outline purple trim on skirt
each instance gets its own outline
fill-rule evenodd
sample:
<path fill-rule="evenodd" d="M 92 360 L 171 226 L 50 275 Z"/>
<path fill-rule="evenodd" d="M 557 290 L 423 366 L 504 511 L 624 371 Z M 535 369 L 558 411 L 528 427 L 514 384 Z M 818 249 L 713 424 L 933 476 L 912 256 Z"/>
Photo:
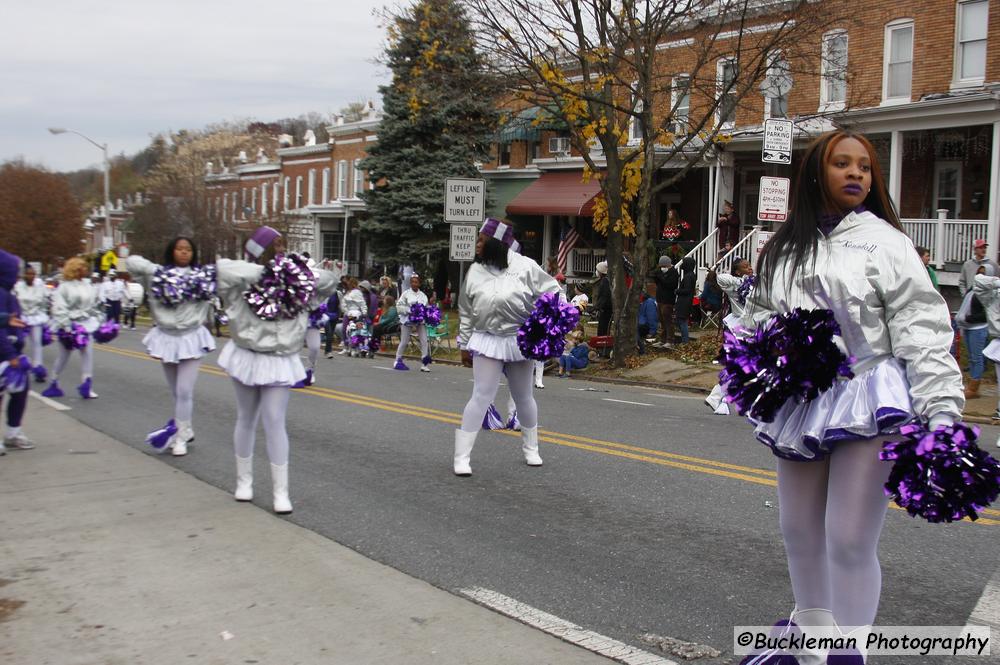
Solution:
<path fill-rule="evenodd" d="M 858 440 L 871 440 L 889 434 L 895 434 L 898 430 L 899 426 L 913 419 L 912 414 L 902 410 L 890 407 L 879 407 L 875 413 L 875 419 L 879 429 L 878 434 L 871 436 L 864 436 L 853 433 L 848 428 L 835 428 L 825 431 L 822 441 L 812 436 L 803 436 L 801 442 L 812 453 L 814 457 L 806 457 L 795 452 L 779 449 L 772 438 L 763 433 L 757 435 L 758 441 L 769 447 L 774 455 L 785 460 L 808 462 L 824 460 L 828 454 L 832 454 L 837 444 L 843 441 Z"/>

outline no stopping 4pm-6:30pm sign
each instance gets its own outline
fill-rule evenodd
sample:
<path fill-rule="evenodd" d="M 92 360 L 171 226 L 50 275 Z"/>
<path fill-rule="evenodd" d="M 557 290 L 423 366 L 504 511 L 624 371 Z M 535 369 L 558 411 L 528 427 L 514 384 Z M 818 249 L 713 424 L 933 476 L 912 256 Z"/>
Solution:
<path fill-rule="evenodd" d="M 790 182 L 789 178 L 765 176 L 760 179 L 758 210 L 757 219 L 762 221 L 785 222 L 788 216 L 788 209 Z"/>

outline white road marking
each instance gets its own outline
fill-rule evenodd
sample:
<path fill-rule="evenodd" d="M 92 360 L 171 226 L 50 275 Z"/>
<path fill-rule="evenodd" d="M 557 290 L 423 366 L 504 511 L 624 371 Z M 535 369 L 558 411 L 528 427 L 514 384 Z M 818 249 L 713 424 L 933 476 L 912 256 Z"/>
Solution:
<path fill-rule="evenodd" d="M 65 405 L 55 401 L 55 400 L 45 397 L 34 391 L 29 391 L 30 396 L 40 401 L 50 407 L 59 411 L 66 411 L 71 410 L 71 407 Z"/>
<path fill-rule="evenodd" d="M 655 406 L 652 404 L 639 402 L 626 400 L 622 400 L 610 398 L 601 398 L 605 401 L 637 405 L 648 406 Z"/>
<path fill-rule="evenodd" d="M 697 400 L 702 400 L 705 398 L 698 396 L 684 395 L 680 395 L 660 393 L 643 393 L 644 395 L 664 398 L 669 399 Z"/>
<path fill-rule="evenodd" d="M 987 583 L 982 595 L 969 617 L 970 621 L 981 624 L 990 625 L 996 628 L 1000 629 L 1000 572 Z"/>
<path fill-rule="evenodd" d="M 590 651 L 627 665 L 679 665 L 676 661 L 666 659 L 653 653 L 636 648 L 619 641 L 585 629 L 575 624 L 520 602 L 497 592 L 479 587 L 465 589 L 460 589 L 459 593 L 481 604 L 509 617 Z"/>

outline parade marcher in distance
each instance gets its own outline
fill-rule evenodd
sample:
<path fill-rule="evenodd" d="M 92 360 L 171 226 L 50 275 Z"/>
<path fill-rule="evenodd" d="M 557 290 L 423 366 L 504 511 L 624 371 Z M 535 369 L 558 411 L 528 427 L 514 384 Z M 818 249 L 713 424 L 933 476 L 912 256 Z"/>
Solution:
<path fill-rule="evenodd" d="M 154 324 L 142 341 L 149 355 L 160 360 L 173 401 L 172 420 L 164 427 L 172 432 L 165 441 L 158 440 L 153 445 L 159 453 L 169 449 L 175 457 L 186 455 L 195 437 L 192 425 L 193 420 L 195 387 L 202 358 L 216 348 L 215 340 L 206 325 L 213 311 L 213 300 L 215 296 L 215 270 L 200 266 L 197 248 L 192 238 L 178 235 L 167 244 L 160 265 L 138 255 L 131 255 L 126 260 L 127 269 L 149 294 L 148 305 Z M 146 440 L 153 442 L 153 435 Z"/>
<path fill-rule="evenodd" d="M 539 466 L 543 463 L 538 452 L 538 420 L 537 407 L 532 392 L 534 363 L 523 356 L 517 344 L 517 332 L 532 312 L 537 299 L 544 293 L 560 293 L 559 283 L 535 262 L 511 249 L 513 231 L 509 224 L 489 218 L 481 228 L 476 245 L 476 259 L 467 274 L 459 296 L 460 325 L 458 339 L 463 365 L 473 367 L 474 384 L 472 396 L 464 408 L 461 427 L 455 431 L 454 474 L 461 476 L 471 476 L 470 457 L 476 438 L 488 409 L 493 402 L 505 369 L 509 388 L 515 404 L 522 431 L 522 449 L 527 465 Z"/>
<path fill-rule="evenodd" d="M 68 259 L 63 268 L 63 280 L 53 295 L 52 304 L 52 328 L 54 333 L 61 330 L 68 334 L 79 327 L 88 338 L 78 349 L 81 357 L 81 383 L 78 387 L 79 394 L 85 399 L 94 399 L 99 397 L 93 389 L 93 340 L 89 338 L 100 326 L 104 316 L 98 294 L 98 289 L 87 277 L 90 272 L 89 264 L 81 258 L 75 257 Z M 60 345 L 58 358 L 52 372 L 52 381 L 42 395 L 51 398 L 65 396 L 58 384 L 58 379 L 69 360 L 72 350 Z"/>
<path fill-rule="evenodd" d="M 286 427 L 286 416 L 291 387 L 306 376 L 299 354 L 305 339 L 311 295 L 321 300 L 333 292 L 338 276 L 326 270 L 309 270 L 302 258 L 294 254 L 284 254 L 284 244 L 280 232 L 263 225 L 257 229 L 245 245 L 246 256 L 253 261 L 220 259 L 217 264 L 219 294 L 226 304 L 231 338 L 219 355 L 218 363 L 232 377 L 237 403 L 237 418 L 234 430 L 234 445 L 237 467 L 237 485 L 234 497 L 239 501 L 251 501 L 253 494 L 253 456 L 257 423 L 262 421 L 271 467 L 274 512 L 281 514 L 293 512 L 288 492 L 289 442 Z M 293 282 L 300 299 L 283 286 Z M 303 283 L 313 286 L 314 294 L 309 294 Z"/>
<path fill-rule="evenodd" d="M 412 273 L 409 282 L 409 288 L 403 291 L 396 303 L 396 309 L 400 322 L 400 342 L 397 349 L 393 369 L 406 371 L 410 368 L 403 362 L 403 356 L 410 339 L 411 334 L 416 334 L 419 340 L 421 356 L 421 372 L 430 372 L 429 365 L 431 361 L 429 350 L 427 328 L 423 322 L 414 324 L 409 323 L 410 311 L 415 303 L 425 307 L 429 304 L 427 295 L 421 290 L 422 280 L 419 274 Z"/>
<path fill-rule="evenodd" d="M 14 294 L 20 306 L 24 323 L 27 325 L 31 346 L 32 373 L 38 383 L 46 381 L 47 373 L 43 363 L 43 328 L 49 322 L 50 290 L 37 276 L 34 268 L 29 265 L 24 268 L 23 278 L 14 285 Z"/>
<path fill-rule="evenodd" d="M 7 416 L 7 425 L 0 448 L 0 456 L 7 450 L 28 450 L 35 447 L 21 428 L 26 409 L 30 386 L 30 378 L 27 366 L 28 358 L 22 355 L 28 326 L 27 321 L 21 318 L 22 310 L 14 291 L 22 263 L 21 258 L 0 249 L 0 311 L 7 313 L 7 320 L 0 329 L 0 367 L 8 365 L 16 372 L 20 366 L 20 378 L 16 382 L 11 379 L 5 380 L 5 385 L 0 386 L 0 398 L 4 392 L 8 395 Z"/>
<path fill-rule="evenodd" d="M 764 248 L 758 264 L 757 281 L 742 321 L 751 331 L 777 314 L 797 308 L 831 310 L 852 363 L 853 379 L 837 382 L 813 401 L 798 403 L 791 398 L 777 411 L 773 422 L 758 422 L 755 435 L 777 455 L 779 514 L 795 605 L 791 619 L 802 631 L 840 629 L 863 645 L 877 612 L 882 583 L 877 548 L 889 500 L 884 490 L 893 463 L 879 460 L 883 441 L 903 423 L 916 420 L 933 430 L 960 420 L 964 403 L 960 371 L 949 351 L 952 335 L 947 306 L 935 289 L 909 238 L 905 235 L 888 194 L 874 148 L 863 136 L 839 129 L 822 135 L 805 150 L 793 193 L 789 219 Z M 791 654 L 802 663 L 824 663 L 827 654 L 807 651 Z M 744 662 L 775 663 L 781 654 L 748 657 Z M 839 662 L 863 663 L 859 653 Z"/>

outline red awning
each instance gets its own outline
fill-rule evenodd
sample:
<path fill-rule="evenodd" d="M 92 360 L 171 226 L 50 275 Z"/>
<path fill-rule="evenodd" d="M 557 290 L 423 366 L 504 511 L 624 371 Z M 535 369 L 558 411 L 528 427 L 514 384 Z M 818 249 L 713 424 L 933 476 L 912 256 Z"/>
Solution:
<path fill-rule="evenodd" d="M 507 205 L 506 212 L 511 215 L 546 215 L 593 216 L 593 199 L 600 191 L 600 186 L 596 179 L 583 183 L 581 171 L 573 171 L 545 173 L 522 191 Z"/>

